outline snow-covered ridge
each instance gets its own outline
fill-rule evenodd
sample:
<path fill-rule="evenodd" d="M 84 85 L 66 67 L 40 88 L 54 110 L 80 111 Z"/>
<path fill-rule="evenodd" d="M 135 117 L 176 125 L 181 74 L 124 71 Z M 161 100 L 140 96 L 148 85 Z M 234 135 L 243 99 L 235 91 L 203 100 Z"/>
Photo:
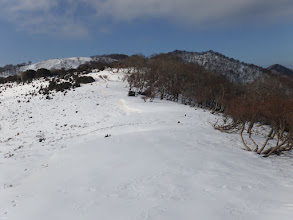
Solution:
<path fill-rule="evenodd" d="M 51 59 L 43 61 L 33 64 L 25 66 L 20 68 L 20 72 L 22 72 L 30 69 L 33 70 L 37 70 L 43 68 L 51 70 L 52 69 L 61 69 L 63 68 L 67 70 L 73 68 L 75 69 L 76 68 L 81 65 L 91 61 L 93 59 L 89 57 L 73 57 L 71 58 L 53 59 Z"/>
<path fill-rule="evenodd" d="M 6 66 L 2 68 L 0 66 L 0 77 L 7 77 L 12 75 L 16 75 L 22 72 L 29 70 L 37 70 L 43 68 L 51 70 L 54 69 L 65 69 L 65 70 L 78 68 L 81 65 L 91 61 L 101 62 L 107 64 L 117 61 L 119 59 L 119 55 L 121 57 L 124 55 L 109 54 L 111 55 L 103 55 L 88 57 L 73 57 L 69 58 L 51 59 L 46 60 L 39 62 L 33 64 L 27 65 L 25 63 L 14 65 L 6 65 Z"/>
<path fill-rule="evenodd" d="M 191 52 L 175 50 L 175 51 L 168 53 L 179 57 L 186 62 L 195 63 L 204 67 L 210 71 L 219 73 L 225 76 L 233 82 L 240 83 L 249 83 L 253 81 L 261 78 L 265 72 L 270 71 L 275 74 L 280 73 L 284 73 L 289 76 L 293 71 L 289 69 L 279 65 L 274 65 L 266 69 L 264 69 L 261 67 L 251 64 L 244 63 L 219 53 L 211 50 L 206 52 L 198 53 L 200 52 Z M 11 75 L 15 75 L 19 73 L 30 69 L 37 70 L 43 68 L 51 70 L 52 69 L 76 69 L 81 65 L 91 61 L 97 61 L 105 63 L 111 63 L 120 59 L 127 57 L 127 55 L 116 54 L 108 55 L 101 55 L 89 57 L 76 57 L 56 59 L 51 59 L 43 61 L 33 64 L 15 68 L 8 71 L 2 72 L 0 74 L 3 78 Z M 286 74 L 289 70 L 290 74 Z"/>
<path fill-rule="evenodd" d="M 194 52 L 180 51 L 177 50 L 170 53 L 180 57 L 183 61 L 191 63 L 195 63 L 206 68 L 207 70 L 219 73 L 225 76 L 233 82 L 242 83 L 248 83 L 253 81 L 262 77 L 263 71 L 261 67 L 256 66 L 252 64 L 248 64 L 228 57 L 216 52 L 212 51 L 202 52 L 203 53 Z"/>
<path fill-rule="evenodd" d="M 275 64 L 267 68 L 270 71 L 275 74 L 284 74 L 290 76 L 290 75 L 293 76 L 293 70 L 278 64 Z"/>
<path fill-rule="evenodd" d="M 110 63 L 115 61 L 117 60 L 104 56 L 101 56 L 97 57 L 74 57 L 68 58 L 54 59 L 50 59 L 33 64 L 21 67 L 18 72 L 23 72 L 27 70 L 37 70 L 43 68 L 51 70 L 54 69 L 64 69 L 66 70 L 71 69 L 75 69 L 79 67 L 81 65 L 91 61 L 96 61 L 106 63 Z"/>

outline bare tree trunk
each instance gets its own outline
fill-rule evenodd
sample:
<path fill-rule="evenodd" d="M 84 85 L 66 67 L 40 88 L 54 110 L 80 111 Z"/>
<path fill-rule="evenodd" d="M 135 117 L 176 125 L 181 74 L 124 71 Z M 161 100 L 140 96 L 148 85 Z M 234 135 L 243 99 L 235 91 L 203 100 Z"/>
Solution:
<path fill-rule="evenodd" d="M 269 155 L 268 154 L 278 147 L 280 138 L 280 137 L 279 133 L 280 135 L 279 131 L 280 133 L 279 129 L 277 132 L 276 130 L 277 137 L 277 141 L 275 147 L 272 147 L 265 151 L 264 152 L 265 156 L 263 157 L 268 157 Z"/>
<path fill-rule="evenodd" d="M 279 144 L 280 136 L 279 132 L 277 135 L 277 142 L 275 147 L 273 148 L 267 153 L 266 154 L 264 157 L 268 157 L 269 156 L 275 152 L 282 146 L 288 142 L 289 140 L 288 138 L 284 138 L 286 139 L 282 141 L 281 144 Z"/>
<path fill-rule="evenodd" d="M 212 109 L 211 114 L 214 114 L 216 111 L 216 107 L 218 106 L 216 106 Z"/>
<path fill-rule="evenodd" d="M 249 138 L 253 143 L 255 147 L 254 152 L 257 152 L 258 150 L 258 146 L 251 136 L 252 132 L 252 130 L 254 123 L 252 122 L 250 122 L 249 129 L 248 128 L 249 134 Z"/>
<path fill-rule="evenodd" d="M 285 131 L 285 125 L 283 126 L 282 127 L 280 134 L 280 139 L 282 139 Z"/>
<path fill-rule="evenodd" d="M 293 148 L 293 144 L 290 142 L 289 141 L 285 147 L 281 147 L 280 150 L 283 151 L 291 151 Z"/>
<path fill-rule="evenodd" d="M 221 110 L 220 111 L 221 113 L 225 111 L 225 106 L 223 105 L 221 105 Z"/>
<path fill-rule="evenodd" d="M 260 155 L 266 146 L 269 140 L 271 140 L 273 137 L 272 136 L 276 135 L 272 133 L 274 132 L 275 133 L 274 129 L 270 129 L 272 130 L 270 131 L 268 136 L 263 145 L 262 148 L 257 151 L 258 155 L 259 153 Z"/>
<path fill-rule="evenodd" d="M 249 135 L 251 132 L 252 127 L 253 128 L 254 123 L 252 122 L 250 122 L 248 127 L 247 132 Z"/>
<path fill-rule="evenodd" d="M 245 123 L 242 124 L 242 130 L 241 128 L 240 135 L 241 139 L 244 146 L 247 151 L 251 151 L 251 148 L 249 147 L 248 146 L 245 142 L 242 133 L 243 135 L 243 132 L 245 128 Z"/>

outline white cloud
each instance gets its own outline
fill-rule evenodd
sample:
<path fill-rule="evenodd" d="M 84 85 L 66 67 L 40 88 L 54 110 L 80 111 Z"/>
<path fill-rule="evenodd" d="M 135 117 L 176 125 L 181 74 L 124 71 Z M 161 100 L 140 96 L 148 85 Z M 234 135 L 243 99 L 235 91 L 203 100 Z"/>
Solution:
<path fill-rule="evenodd" d="M 15 12 L 16 13 L 22 11 L 29 11 L 44 10 L 42 11 L 48 10 L 53 7 L 57 5 L 58 1 L 56 0 L 52 0 L 48 1 L 44 0 L 2 0 L 2 2 L 1 4 L 11 13 Z"/>
<path fill-rule="evenodd" d="M 289 15 L 292 17 L 293 11 L 293 0 L 256 0 L 258 1 L 252 0 L 108 0 L 104 1 L 88 0 L 84 0 L 96 7 L 97 12 L 101 15 L 108 15 L 119 20 L 131 20 L 139 18 L 143 19 L 148 17 L 157 18 L 164 18 L 179 22 L 186 22 L 190 24 L 199 25 L 210 23 L 231 23 L 231 19 L 235 21 L 251 18 L 267 20 L 267 18 L 279 19 Z"/>
<path fill-rule="evenodd" d="M 7 20 L 15 25 L 19 29 L 27 30 L 34 33 L 47 33 L 55 35 L 68 35 L 78 37 L 83 37 L 88 35 L 88 27 L 101 19 L 109 18 L 120 22 L 127 21 L 151 19 L 162 19 L 194 27 L 229 25 L 234 25 L 244 21 L 248 22 L 259 23 L 281 22 L 293 18 L 293 0 L 226 0 L 1 0 L 0 5 L 0 18 Z M 90 20 L 91 25 L 86 24 Z"/>
<path fill-rule="evenodd" d="M 89 34 L 87 29 L 83 22 L 75 18 L 73 11 L 73 7 L 62 7 L 60 3 L 66 2 L 66 1 L 70 2 L 72 0 L 59 1 L 61 0 L 1 0 L 0 5 L 0 18 L 4 19 L 11 23 L 19 30 L 28 32 L 32 34 L 42 34 L 58 36 L 70 37 L 77 38 L 75 37 L 82 38 L 87 37 Z"/>

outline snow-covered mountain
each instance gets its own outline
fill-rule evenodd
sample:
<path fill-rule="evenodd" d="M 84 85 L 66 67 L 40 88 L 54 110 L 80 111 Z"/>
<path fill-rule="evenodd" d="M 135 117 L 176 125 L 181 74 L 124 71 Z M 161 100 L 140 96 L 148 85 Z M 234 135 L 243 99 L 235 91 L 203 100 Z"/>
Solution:
<path fill-rule="evenodd" d="M 248 83 L 261 78 L 266 71 L 270 71 L 274 73 L 282 73 L 288 75 L 293 75 L 293 70 L 287 68 L 280 65 L 273 65 L 266 69 L 264 69 L 258 66 L 251 64 L 244 63 L 214 51 L 209 51 L 200 53 L 196 52 L 190 52 L 184 51 L 176 50 L 169 53 L 179 57 L 186 62 L 195 63 L 204 67 L 210 71 L 219 73 L 225 76 L 233 82 L 240 83 Z M 61 69 L 63 68 L 67 70 L 73 68 L 73 69 L 77 68 L 81 65 L 91 61 L 97 61 L 105 63 L 111 63 L 120 59 L 123 59 L 127 57 L 127 55 L 121 54 L 112 54 L 108 55 L 100 55 L 89 57 L 78 57 L 55 59 L 51 59 L 43 61 L 33 64 L 19 67 L 15 66 L 15 67 L 9 70 L 0 72 L 0 76 L 5 77 L 10 75 L 14 75 L 25 71 L 30 69 L 35 70 L 42 68 L 49 69 Z"/>
<path fill-rule="evenodd" d="M 71 69 L 75 69 L 79 67 L 81 65 L 91 61 L 95 61 L 104 63 L 108 64 L 118 60 L 113 58 L 112 57 L 116 55 L 111 56 L 113 55 L 105 55 L 89 57 L 73 57 L 69 58 L 51 59 L 28 65 L 20 65 L 22 66 L 16 65 L 10 65 L 4 66 L 7 68 L 2 67 L 3 70 L 0 69 L 0 75 L 1 77 L 5 77 L 18 74 L 27 70 L 37 70 L 43 68 L 51 70 L 54 69 L 62 69 L 64 68 L 66 70 Z"/>
<path fill-rule="evenodd" d="M 263 71 L 261 67 L 256 66 L 252 64 L 248 64 L 223 55 L 219 53 L 213 51 L 209 51 L 200 53 L 196 52 L 189 52 L 176 50 L 170 53 L 181 58 L 185 62 L 195 63 L 201 66 L 210 71 L 219 73 L 225 76 L 233 82 L 242 83 L 248 83 L 253 81 L 262 77 Z"/>
<path fill-rule="evenodd" d="M 91 58 L 87 57 L 73 57 L 71 58 L 53 59 L 51 59 L 43 61 L 33 64 L 25 66 L 20 68 L 20 72 L 22 72 L 30 69 L 33 70 L 37 70 L 43 68 L 51 70 L 52 69 L 61 69 L 63 68 L 67 70 L 73 68 L 75 68 L 74 69 L 83 64 L 92 60 Z"/>
<path fill-rule="evenodd" d="M 293 70 L 278 64 L 274 64 L 276 65 L 273 65 L 267 68 L 267 69 L 273 73 L 278 74 L 284 74 L 289 76 L 293 76 Z"/>

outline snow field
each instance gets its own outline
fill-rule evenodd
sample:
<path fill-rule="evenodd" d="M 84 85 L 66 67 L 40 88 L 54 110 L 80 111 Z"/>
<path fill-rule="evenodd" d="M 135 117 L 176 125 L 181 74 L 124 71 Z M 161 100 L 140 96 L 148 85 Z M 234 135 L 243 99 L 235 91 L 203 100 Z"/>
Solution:
<path fill-rule="evenodd" d="M 41 96 L 25 96 L 30 91 L 34 91 L 43 82 L 37 81 L 29 85 L 14 85 L 10 88 L 0 90 L 1 105 L 0 158 L 0 219 L 19 220 L 84 219 L 88 220 L 95 219 L 144 219 L 182 219 L 186 220 L 201 219 L 277 219 L 288 220 L 293 218 L 293 189 L 292 158 L 288 156 L 264 159 L 253 153 L 243 151 L 238 135 L 222 133 L 213 129 L 212 125 L 218 117 L 202 110 L 167 101 L 145 102 L 138 97 L 128 97 L 126 83 L 121 80 L 124 76 L 123 72 L 115 73 L 108 70 L 98 73 L 89 74 L 98 81 L 65 93 L 57 93 L 50 101 Z M 106 134 L 112 135 L 105 139 Z"/>

